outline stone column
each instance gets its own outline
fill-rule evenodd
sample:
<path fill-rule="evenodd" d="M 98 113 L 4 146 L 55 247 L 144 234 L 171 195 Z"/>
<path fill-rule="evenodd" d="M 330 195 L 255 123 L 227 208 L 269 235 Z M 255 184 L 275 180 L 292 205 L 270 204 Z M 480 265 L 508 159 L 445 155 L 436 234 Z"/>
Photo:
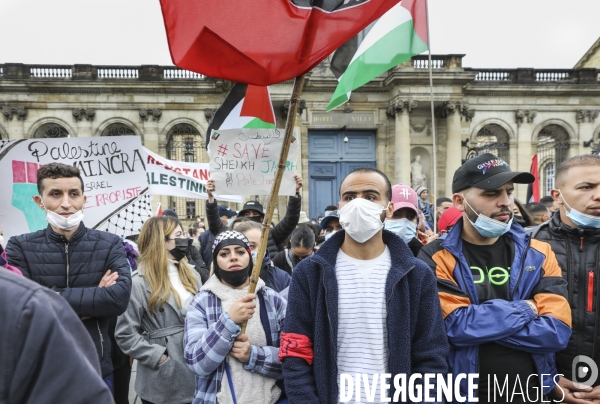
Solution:
<path fill-rule="evenodd" d="M 579 127 L 578 144 L 578 148 L 570 148 L 572 149 L 576 149 L 576 154 L 574 155 L 588 154 L 592 151 L 590 148 L 583 145 L 583 143 L 593 139 L 594 125 L 595 119 L 599 116 L 600 112 L 597 110 L 577 110 L 576 113 L 576 120 Z M 569 153 L 571 157 L 572 153 Z"/>
<path fill-rule="evenodd" d="M 72 110 L 73 119 L 76 121 L 77 131 L 76 137 L 92 137 L 92 122 L 95 116 L 95 110 L 91 108 L 83 109 L 85 108 L 77 108 Z"/>
<path fill-rule="evenodd" d="M 24 127 L 25 120 L 27 119 L 28 110 L 23 107 L 16 107 L 4 106 L 1 110 L 2 114 L 7 122 L 6 127 L 8 134 L 8 139 L 21 139 L 25 138 Z M 12 119 L 16 116 L 16 120 Z"/>
<path fill-rule="evenodd" d="M 447 130 L 446 157 L 445 195 L 449 197 L 452 193 L 452 185 L 454 173 L 462 164 L 461 124 L 461 109 L 465 107 L 468 109 L 468 104 L 464 104 L 460 102 L 450 101 L 445 101 L 443 107 L 442 113 L 447 118 Z M 438 156 L 438 158 L 443 158 L 443 156 Z"/>
<path fill-rule="evenodd" d="M 530 172 L 531 167 L 532 157 L 538 151 L 532 146 L 533 126 L 533 122 L 537 115 L 537 111 L 533 110 L 516 110 L 516 121 L 518 129 L 517 134 L 517 155 L 516 164 L 510 167 L 514 171 Z M 525 203 L 527 188 L 526 186 L 521 185 L 519 186 L 515 186 L 515 198 Z"/>
<path fill-rule="evenodd" d="M 143 124 L 143 132 L 142 137 L 144 146 L 155 153 L 159 153 L 159 136 L 158 123 L 162 115 L 162 110 L 157 108 L 155 109 L 148 109 L 142 108 L 139 110 L 140 120 Z"/>
<path fill-rule="evenodd" d="M 412 111 L 417 106 L 417 102 L 413 100 L 405 100 L 398 98 L 391 100 L 387 112 L 389 116 L 395 116 L 395 132 L 394 183 L 401 183 L 407 185 L 411 185 L 410 153 L 411 149 L 410 132 L 410 120 L 409 115 Z"/>

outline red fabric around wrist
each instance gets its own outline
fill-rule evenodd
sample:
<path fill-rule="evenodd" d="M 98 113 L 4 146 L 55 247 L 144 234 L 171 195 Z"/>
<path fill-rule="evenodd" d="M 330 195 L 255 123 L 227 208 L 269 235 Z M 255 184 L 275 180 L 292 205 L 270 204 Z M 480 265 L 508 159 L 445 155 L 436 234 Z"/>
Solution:
<path fill-rule="evenodd" d="M 300 334 L 281 332 L 280 342 L 279 359 L 281 361 L 287 357 L 295 357 L 305 359 L 309 365 L 312 365 L 314 356 L 312 346 L 312 341 L 307 336 Z"/>

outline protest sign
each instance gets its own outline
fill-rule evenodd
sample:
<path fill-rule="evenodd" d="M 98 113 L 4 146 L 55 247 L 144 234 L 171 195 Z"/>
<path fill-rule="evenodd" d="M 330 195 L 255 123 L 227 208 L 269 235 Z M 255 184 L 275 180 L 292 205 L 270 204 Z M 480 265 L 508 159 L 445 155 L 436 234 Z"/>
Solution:
<path fill-rule="evenodd" d="M 136 136 L 124 136 L 119 138 L 109 137 L 79 138 L 58 138 L 28 139 L 0 141 L 0 181 L 5 184 L 6 196 L 0 200 L 0 221 L 6 240 L 14 235 L 40 230 L 46 227 L 46 212 L 33 201 L 32 197 L 38 195 L 37 184 L 37 171 L 43 165 L 55 162 L 73 165 L 79 168 L 84 182 L 84 196 L 88 197 L 84 209 L 84 223 L 87 227 L 105 231 L 121 236 L 137 234 L 146 219 L 151 216 L 150 201 L 146 179 L 143 153 L 140 138 Z"/>
<path fill-rule="evenodd" d="M 242 195 L 269 195 L 273 184 L 283 143 L 284 133 L 277 129 L 230 129 L 226 130 L 212 130 L 209 148 L 211 177 L 215 180 L 216 190 L 223 195 L 237 194 Z M 282 179 L 279 195 L 296 195 L 296 184 L 293 177 L 297 169 L 297 146 L 296 137 L 293 137 Z"/>
<path fill-rule="evenodd" d="M 206 181 L 210 178 L 209 163 L 191 163 L 169 160 L 145 148 L 142 149 L 145 154 L 147 180 L 150 194 L 155 195 L 168 195 L 189 198 L 204 199 L 208 199 L 205 187 Z M 238 195 L 222 196 L 214 195 L 220 201 L 244 203 L 244 198 Z"/>

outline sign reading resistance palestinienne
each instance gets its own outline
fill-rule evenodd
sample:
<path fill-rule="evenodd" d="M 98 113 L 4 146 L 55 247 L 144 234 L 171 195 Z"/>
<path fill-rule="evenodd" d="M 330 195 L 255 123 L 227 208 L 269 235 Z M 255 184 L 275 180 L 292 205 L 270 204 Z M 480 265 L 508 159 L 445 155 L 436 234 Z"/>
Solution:
<path fill-rule="evenodd" d="M 14 235 L 40 230 L 47 226 L 45 210 L 41 209 L 32 198 L 38 194 L 37 183 L 37 171 L 42 165 L 57 162 L 79 167 L 84 183 L 84 196 L 88 197 L 83 210 L 84 216 L 83 221 L 87 227 L 110 232 L 120 236 L 125 236 L 138 233 L 145 220 L 151 216 L 150 197 L 147 184 L 143 151 L 139 136 L 123 136 L 118 138 L 118 142 L 113 137 L 36 139 L 27 139 L 0 141 L 0 181 L 5 184 L 3 196 L 0 200 L 0 223 L 6 240 Z"/>
<path fill-rule="evenodd" d="M 221 195 L 269 195 L 273 184 L 281 150 L 283 145 L 284 131 L 277 129 L 229 129 L 227 130 L 212 130 L 209 146 L 211 178 L 215 180 L 216 192 Z M 297 169 L 297 158 L 298 142 L 294 135 L 288 154 L 280 188 L 279 195 L 292 195 L 296 194 L 294 175 Z"/>
<path fill-rule="evenodd" d="M 152 195 L 166 195 L 189 198 L 204 199 L 208 199 L 205 186 L 207 181 L 210 178 L 209 163 L 191 163 L 169 160 L 143 147 L 143 151 L 146 157 L 146 172 L 149 190 Z M 243 196 L 226 196 L 214 195 L 221 201 L 244 203 Z"/>

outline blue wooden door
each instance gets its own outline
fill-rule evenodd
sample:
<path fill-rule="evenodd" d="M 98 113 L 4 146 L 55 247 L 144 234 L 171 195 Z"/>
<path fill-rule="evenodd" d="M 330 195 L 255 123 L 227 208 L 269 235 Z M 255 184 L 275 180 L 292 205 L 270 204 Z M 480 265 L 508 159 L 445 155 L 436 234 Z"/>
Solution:
<path fill-rule="evenodd" d="M 335 205 L 339 202 L 339 190 L 340 184 L 344 177 L 354 169 L 363 166 L 376 167 L 375 133 L 371 131 L 309 131 L 308 141 L 309 177 L 309 218 L 315 218 L 323 214 L 326 206 Z"/>

